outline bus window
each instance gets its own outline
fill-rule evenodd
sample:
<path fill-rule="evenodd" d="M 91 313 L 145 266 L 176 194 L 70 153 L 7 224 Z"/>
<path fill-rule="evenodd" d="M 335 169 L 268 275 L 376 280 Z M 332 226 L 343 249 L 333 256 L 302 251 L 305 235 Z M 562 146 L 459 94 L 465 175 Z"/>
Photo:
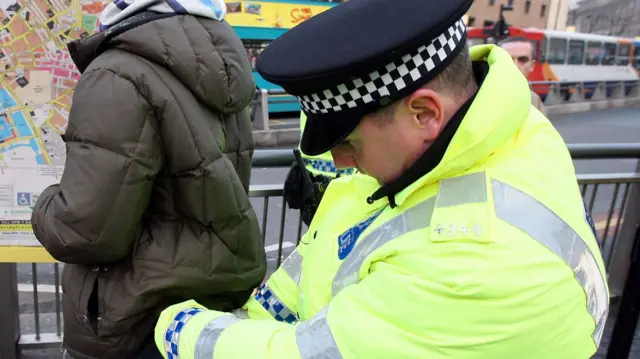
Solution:
<path fill-rule="evenodd" d="M 566 55 L 567 39 L 562 39 L 552 38 L 549 42 L 549 47 L 547 55 L 547 62 L 550 64 L 565 64 Z"/>
<path fill-rule="evenodd" d="M 600 63 L 600 53 L 602 45 L 600 42 L 595 42 L 589 41 L 587 44 L 587 52 L 585 64 L 588 65 L 599 65 Z"/>
<path fill-rule="evenodd" d="M 570 65 L 582 65 L 584 60 L 584 49 L 585 45 L 584 41 L 578 40 L 570 40 L 569 44 L 568 57 L 568 62 L 566 62 Z"/>
<path fill-rule="evenodd" d="M 543 37 L 541 44 L 540 58 L 539 61 L 541 63 L 546 63 L 547 59 L 547 41 L 546 37 Z"/>
<path fill-rule="evenodd" d="M 627 66 L 629 63 L 630 58 L 631 44 L 620 44 L 618 48 L 618 51 L 616 59 L 616 65 L 619 66 Z"/>
<path fill-rule="evenodd" d="M 617 44 L 613 43 L 605 43 L 603 48 L 602 55 L 602 65 L 611 66 L 615 64 L 616 53 L 617 49 Z"/>
<path fill-rule="evenodd" d="M 242 40 L 249 60 L 252 66 L 252 70 L 255 71 L 256 62 L 257 58 L 260 54 L 268 45 L 271 41 L 261 40 Z"/>
<path fill-rule="evenodd" d="M 633 66 L 636 70 L 640 72 L 640 43 L 636 43 L 635 45 L 634 43 L 634 51 Z"/>

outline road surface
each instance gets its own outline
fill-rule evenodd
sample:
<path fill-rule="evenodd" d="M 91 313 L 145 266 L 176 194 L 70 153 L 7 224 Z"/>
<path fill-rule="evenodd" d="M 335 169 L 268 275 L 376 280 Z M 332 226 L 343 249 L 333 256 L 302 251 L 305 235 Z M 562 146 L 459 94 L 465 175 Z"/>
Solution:
<path fill-rule="evenodd" d="M 640 108 L 626 108 L 579 114 L 560 116 L 551 119 L 567 143 L 610 143 L 616 142 L 627 143 L 640 141 Z M 42 332 L 52 332 L 56 331 L 54 271 L 54 265 L 38 265 L 36 270 L 39 292 L 40 327 Z M 32 265 L 18 265 L 19 279 L 21 321 L 23 334 L 35 333 L 34 320 Z M 270 270 L 276 268 L 281 226 L 281 216 L 283 205 L 281 196 L 269 199 L 266 235 L 266 246 Z M 593 173 L 634 172 L 638 162 L 634 160 L 581 160 L 575 161 L 576 171 L 580 174 Z M 599 186 L 593 210 L 595 221 L 602 236 L 606 222 L 606 215 L 613 193 L 613 185 Z M 285 208 L 286 220 L 284 224 L 283 258 L 292 251 L 296 244 L 299 219 L 298 213 Z M 288 169 L 281 168 L 275 169 L 255 168 L 252 175 L 252 185 L 282 184 Z M 253 198 L 252 202 L 259 218 L 263 218 L 264 199 Z M 53 358 L 61 356 L 48 352 L 45 357 L 38 352 L 38 358 Z M 590 195 L 592 189 L 587 192 L 587 203 Z M 614 232 L 610 229 L 609 236 Z"/>

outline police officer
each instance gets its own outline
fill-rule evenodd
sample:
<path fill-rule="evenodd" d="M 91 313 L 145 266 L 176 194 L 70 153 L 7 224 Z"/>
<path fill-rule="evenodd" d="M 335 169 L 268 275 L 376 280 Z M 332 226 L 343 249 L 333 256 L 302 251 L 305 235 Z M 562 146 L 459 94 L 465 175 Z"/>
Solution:
<path fill-rule="evenodd" d="M 529 358 L 586 359 L 596 353 L 608 314 L 609 296 L 604 264 L 583 203 L 568 148 L 549 121 L 531 106 L 529 87 L 506 51 L 492 44 L 467 49 L 463 16 L 471 6 L 472 0 L 373 0 L 347 2 L 303 22 L 271 44 L 257 61 L 262 76 L 298 97 L 308 118 L 300 146 L 311 156 L 331 150 L 337 167 L 356 166 L 370 176 L 352 175 L 332 181 L 309 229 L 297 249 L 244 306 L 246 312 L 224 313 L 205 309 L 193 300 L 166 308 L 156 325 L 156 343 L 168 358 L 271 358 L 275 359 L 322 358 Z"/>
<path fill-rule="evenodd" d="M 307 155 L 298 148 L 298 153 L 301 158 L 294 163 L 287 175 L 284 186 L 284 198 L 291 209 L 300 209 L 302 220 L 308 227 L 331 180 L 340 176 L 351 175 L 356 172 L 356 168 L 348 168 L 338 169 L 333 161 L 330 151 L 314 156 Z M 306 122 L 306 115 L 301 111 L 300 124 L 301 133 L 303 133 Z"/>

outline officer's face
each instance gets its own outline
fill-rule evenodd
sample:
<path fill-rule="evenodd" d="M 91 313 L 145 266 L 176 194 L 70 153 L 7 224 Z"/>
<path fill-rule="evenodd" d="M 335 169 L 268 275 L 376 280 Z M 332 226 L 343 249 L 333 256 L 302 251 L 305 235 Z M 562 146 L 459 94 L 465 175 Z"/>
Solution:
<path fill-rule="evenodd" d="M 364 117 L 359 125 L 343 143 L 332 149 L 334 161 L 338 168 L 357 167 L 360 171 L 377 179 L 379 183 L 384 184 L 389 183 L 401 176 L 429 147 L 438 135 L 444 123 L 445 111 L 447 101 L 432 90 L 422 89 L 407 98 L 395 104 L 391 112 L 384 119 L 379 112 Z"/>
<path fill-rule="evenodd" d="M 523 74 L 526 78 L 530 74 L 534 67 L 535 61 L 533 58 L 533 47 L 531 43 L 522 41 L 523 42 L 516 42 L 506 43 L 501 46 L 511 55 L 514 62 L 519 69 Z"/>

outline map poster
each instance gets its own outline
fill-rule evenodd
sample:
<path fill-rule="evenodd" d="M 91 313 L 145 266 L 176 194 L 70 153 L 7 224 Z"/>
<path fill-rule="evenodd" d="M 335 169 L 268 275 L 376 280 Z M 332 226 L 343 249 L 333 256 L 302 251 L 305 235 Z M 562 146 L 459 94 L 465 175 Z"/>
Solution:
<path fill-rule="evenodd" d="M 48 186 L 60 182 L 66 154 L 65 144 L 60 136 L 66 129 L 74 88 L 80 76 L 66 48 L 67 42 L 85 37 L 96 31 L 99 14 L 110 1 L 64 0 L 0 0 L 0 245 L 38 245 L 31 229 L 31 209 L 41 192 Z"/>

